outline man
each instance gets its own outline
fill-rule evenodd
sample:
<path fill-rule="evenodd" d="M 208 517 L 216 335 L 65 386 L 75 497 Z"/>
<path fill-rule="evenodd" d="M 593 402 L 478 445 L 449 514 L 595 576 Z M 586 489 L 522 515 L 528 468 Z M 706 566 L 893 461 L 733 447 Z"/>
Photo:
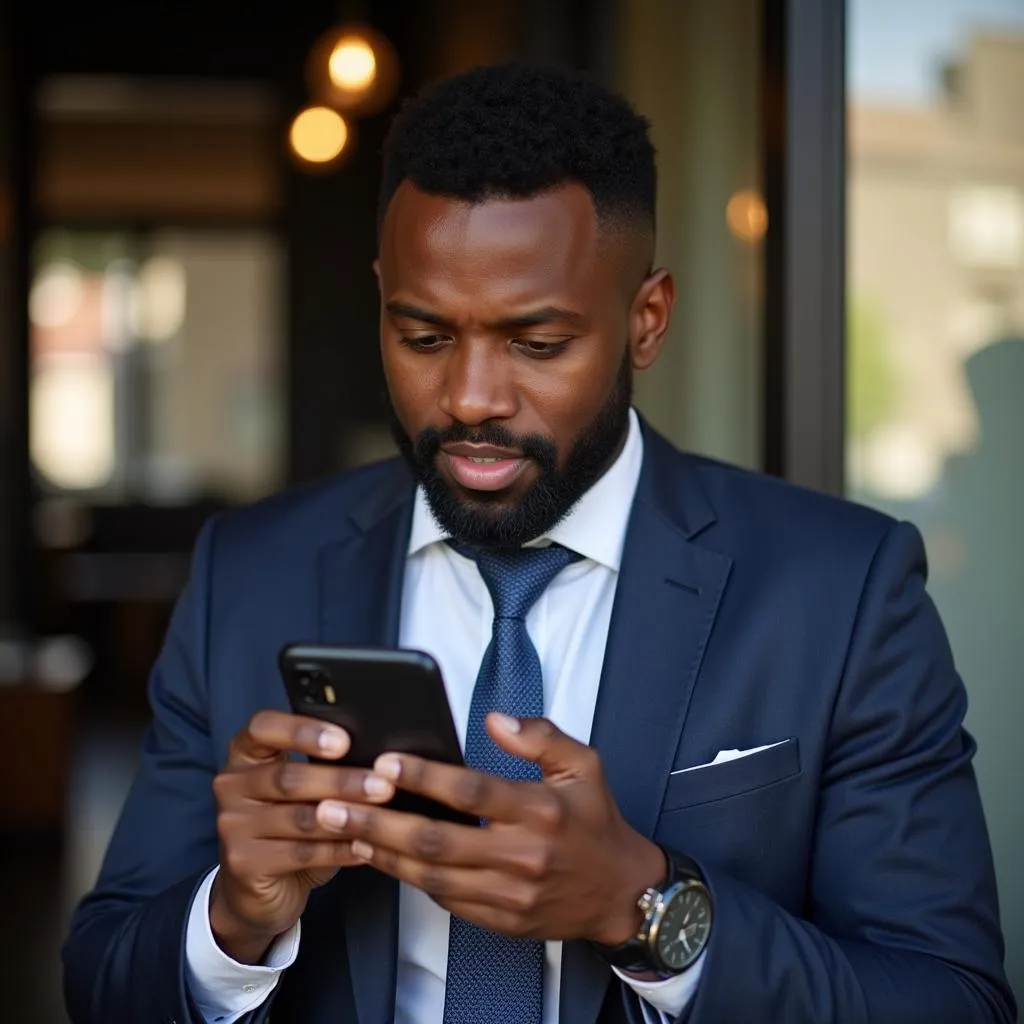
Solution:
<path fill-rule="evenodd" d="M 377 465 L 213 521 L 199 539 L 193 573 L 150 681 L 154 716 L 139 772 L 95 889 L 78 910 L 65 951 L 67 1001 L 76 1024 L 252 1020 L 312 1024 L 649 1021 L 928 1024 L 1015 1019 L 1005 977 L 990 854 L 962 722 L 965 697 L 925 584 L 919 534 L 876 513 L 678 452 L 640 422 L 630 405 L 632 373 L 655 362 L 674 304 L 671 275 L 652 268 L 656 171 L 645 123 L 622 101 L 564 72 L 503 65 L 457 76 L 405 108 L 387 142 L 380 211 L 381 349 L 403 460 Z M 345 767 L 345 733 L 289 713 L 275 660 L 284 643 L 309 641 L 424 648 L 438 659 L 469 766 L 455 768 L 387 754 L 369 772 Z M 396 788 L 425 794 L 482 819 L 482 827 L 433 822 L 387 808 Z"/>

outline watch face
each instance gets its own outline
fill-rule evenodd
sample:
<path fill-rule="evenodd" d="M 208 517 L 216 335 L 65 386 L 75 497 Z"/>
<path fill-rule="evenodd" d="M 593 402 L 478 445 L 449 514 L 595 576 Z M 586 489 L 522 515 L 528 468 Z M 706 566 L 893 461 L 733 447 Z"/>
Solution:
<path fill-rule="evenodd" d="M 668 970 L 678 972 L 689 966 L 697 957 L 706 945 L 710 931 L 712 914 L 709 898 L 703 886 L 687 886 L 672 897 L 659 924 L 656 946 L 658 955 Z"/>

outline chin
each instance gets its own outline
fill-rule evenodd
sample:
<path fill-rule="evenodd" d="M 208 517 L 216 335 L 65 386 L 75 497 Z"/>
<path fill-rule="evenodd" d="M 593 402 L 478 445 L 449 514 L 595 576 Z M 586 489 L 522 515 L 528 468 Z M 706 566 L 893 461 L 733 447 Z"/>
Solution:
<path fill-rule="evenodd" d="M 454 484 L 450 487 L 453 496 L 461 503 L 470 508 L 475 512 L 485 513 L 489 510 L 493 510 L 497 514 L 517 504 L 514 492 L 510 490 L 487 492 L 474 491 L 464 488 L 460 485 Z"/>

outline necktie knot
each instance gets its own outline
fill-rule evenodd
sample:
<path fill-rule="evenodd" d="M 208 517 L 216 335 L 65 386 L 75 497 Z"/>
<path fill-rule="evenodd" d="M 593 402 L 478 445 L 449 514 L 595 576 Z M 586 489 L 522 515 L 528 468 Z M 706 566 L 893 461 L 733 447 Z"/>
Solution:
<path fill-rule="evenodd" d="M 453 544 L 457 551 L 476 561 L 480 573 L 489 591 L 494 605 L 495 619 L 524 619 L 549 584 L 563 569 L 581 558 L 579 554 L 555 543 L 543 548 L 523 548 L 507 551 L 475 549 Z"/>

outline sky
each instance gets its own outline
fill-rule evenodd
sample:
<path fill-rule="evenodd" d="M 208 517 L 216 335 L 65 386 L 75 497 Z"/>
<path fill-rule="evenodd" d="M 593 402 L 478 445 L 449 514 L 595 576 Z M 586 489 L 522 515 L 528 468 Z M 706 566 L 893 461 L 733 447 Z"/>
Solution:
<path fill-rule="evenodd" d="M 1024 34 L 1024 0 L 848 0 L 848 53 L 850 98 L 856 101 L 881 101 L 914 105 L 928 102 L 937 95 L 938 75 L 943 60 L 957 53 L 975 28 L 990 28 Z"/>

